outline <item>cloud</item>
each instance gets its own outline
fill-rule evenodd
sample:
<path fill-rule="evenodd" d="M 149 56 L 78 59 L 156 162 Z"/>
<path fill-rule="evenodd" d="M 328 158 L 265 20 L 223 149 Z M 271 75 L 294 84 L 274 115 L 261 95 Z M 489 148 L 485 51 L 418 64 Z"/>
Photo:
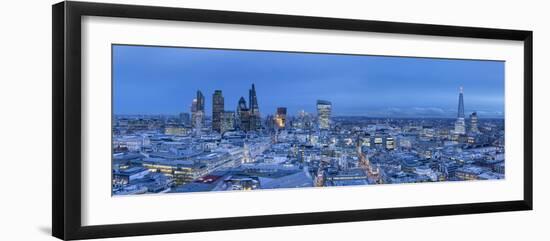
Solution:
<path fill-rule="evenodd" d="M 419 106 L 415 106 L 411 107 L 395 107 L 375 108 L 359 112 L 357 111 L 353 111 L 345 112 L 339 115 L 359 115 L 373 117 L 393 117 L 416 118 L 456 118 L 457 114 L 457 110 L 453 108 L 427 107 Z M 503 117 L 503 113 L 498 111 L 489 111 L 481 110 L 477 111 L 479 118 L 494 118 Z M 466 110 L 466 116 L 469 113 L 476 111 L 474 110 Z"/>

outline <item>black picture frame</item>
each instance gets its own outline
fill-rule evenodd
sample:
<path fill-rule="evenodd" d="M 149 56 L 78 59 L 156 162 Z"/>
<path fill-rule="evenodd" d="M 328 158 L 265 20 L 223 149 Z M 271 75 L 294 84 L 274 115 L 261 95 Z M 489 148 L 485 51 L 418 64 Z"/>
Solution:
<path fill-rule="evenodd" d="M 532 210 L 533 199 L 532 178 L 533 163 L 532 158 L 532 134 L 533 100 L 532 93 L 533 31 L 436 25 L 299 16 L 161 7 L 81 2 L 59 2 L 52 6 L 53 39 L 52 44 L 53 79 L 52 162 L 52 235 L 61 239 L 81 239 L 192 232 L 252 228 L 376 220 L 496 212 L 526 210 Z M 510 201 L 377 209 L 290 214 L 157 222 L 140 222 L 125 224 L 82 226 L 81 221 L 81 134 L 81 20 L 82 16 L 94 16 L 202 22 L 321 29 L 438 36 L 442 36 L 524 41 L 524 162 L 523 199 Z"/>

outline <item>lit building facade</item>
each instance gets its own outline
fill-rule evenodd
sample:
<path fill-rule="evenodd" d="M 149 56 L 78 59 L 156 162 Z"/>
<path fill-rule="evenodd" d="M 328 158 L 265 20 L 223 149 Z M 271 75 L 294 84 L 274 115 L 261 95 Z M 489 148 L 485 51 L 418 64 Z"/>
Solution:
<path fill-rule="evenodd" d="M 328 130 L 330 127 L 330 121 L 332 106 L 331 102 L 324 100 L 318 100 L 316 105 L 317 109 L 318 119 L 318 125 L 319 129 L 324 130 Z"/>
<path fill-rule="evenodd" d="M 221 133 L 223 133 L 227 131 L 234 130 L 235 128 L 235 112 L 231 111 L 225 111 L 222 113 L 221 120 Z"/>
<path fill-rule="evenodd" d="M 286 125 L 287 112 L 287 108 L 283 107 L 278 107 L 277 110 L 276 114 L 274 118 L 275 123 L 275 127 L 279 129 L 284 129 Z"/>
<path fill-rule="evenodd" d="M 386 149 L 391 150 L 395 149 L 396 145 L 395 146 L 395 141 L 393 137 L 389 137 L 387 138 L 386 139 Z"/>
<path fill-rule="evenodd" d="M 180 126 L 166 126 L 165 129 L 164 133 L 167 135 L 182 136 L 187 135 L 188 133 L 188 129 L 184 127 Z"/>

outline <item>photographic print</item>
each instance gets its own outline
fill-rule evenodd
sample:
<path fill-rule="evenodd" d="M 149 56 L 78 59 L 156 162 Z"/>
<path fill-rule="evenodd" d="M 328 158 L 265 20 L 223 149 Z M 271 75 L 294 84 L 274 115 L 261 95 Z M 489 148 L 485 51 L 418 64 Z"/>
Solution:
<path fill-rule="evenodd" d="M 528 210 L 533 210 L 533 31 L 525 30 L 366 20 L 172 7 L 65 1 L 52 5 L 52 236 L 65 240 L 228 230 Z"/>
<path fill-rule="evenodd" d="M 505 178 L 504 79 L 505 61 L 495 60 L 455 59 L 345 54 L 152 46 L 113 44 L 112 49 L 112 195 L 230 191 L 293 188 L 320 188 L 346 186 L 417 183 L 485 180 L 496 181 Z"/>

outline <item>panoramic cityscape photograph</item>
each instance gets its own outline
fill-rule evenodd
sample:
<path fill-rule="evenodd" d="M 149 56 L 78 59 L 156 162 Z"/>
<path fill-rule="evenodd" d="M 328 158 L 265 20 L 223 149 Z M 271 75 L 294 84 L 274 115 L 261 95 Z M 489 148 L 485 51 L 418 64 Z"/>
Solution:
<path fill-rule="evenodd" d="M 389 184 L 464 181 L 505 179 L 504 61 L 316 53 L 127 45 L 115 45 L 112 50 L 112 195 L 206 192 L 293 188 L 315 188 Z"/>

